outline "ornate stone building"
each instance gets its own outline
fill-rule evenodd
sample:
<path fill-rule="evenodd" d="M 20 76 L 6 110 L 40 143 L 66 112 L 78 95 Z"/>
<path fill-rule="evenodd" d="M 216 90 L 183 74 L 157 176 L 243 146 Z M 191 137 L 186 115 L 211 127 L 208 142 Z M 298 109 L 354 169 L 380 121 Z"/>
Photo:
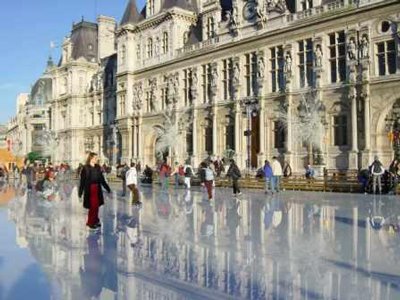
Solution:
<path fill-rule="evenodd" d="M 179 162 L 190 157 L 195 165 L 209 155 L 222 155 L 226 149 L 234 149 L 239 166 L 244 167 L 248 158 L 251 167 L 259 167 L 265 159 L 276 155 L 290 162 L 295 170 L 301 171 L 311 158 L 314 164 L 323 164 L 330 168 L 350 168 L 365 167 L 375 153 L 387 163 L 393 156 L 393 149 L 387 133 L 397 124 L 397 118 L 387 118 L 393 106 L 398 107 L 399 91 L 399 5 L 397 1 L 233 1 L 174 1 L 148 0 L 145 8 L 139 14 L 134 1 L 130 1 L 117 32 L 118 67 L 117 76 L 117 126 L 121 136 L 123 160 L 136 159 L 153 166 L 156 162 L 160 129 L 178 131 L 166 152 Z M 296 120 L 307 119 L 309 114 L 317 114 L 321 129 L 315 128 L 313 147 L 304 140 L 299 140 Z M 250 129 L 247 139 L 243 133 Z"/>
<path fill-rule="evenodd" d="M 233 150 L 240 167 L 260 167 L 265 159 L 275 155 L 290 162 L 294 170 L 302 172 L 304 165 L 310 162 L 331 168 L 350 169 L 367 166 L 375 154 L 379 155 L 385 164 L 391 160 L 395 151 L 400 152 L 399 93 L 400 65 L 399 52 L 399 2 L 394 0 L 345 0 L 341 1 L 319 0 L 258 0 L 184 1 L 148 0 L 142 11 L 138 10 L 135 1 L 130 0 L 119 26 L 113 19 L 100 16 L 97 23 L 83 21 L 74 25 L 70 36 L 64 40 L 61 62 L 46 73 L 52 79 L 52 97 L 49 101 L 51 130 L 55 132 L 57 142 L 53 162 L 67 161 L 74 166 L 83 161 L 86 150 L 93 150 L 114 165 L 121 161 L 139 160 L 144 164 L 155 165 L 158 158 L 169 156 L 171 161 L 183 161 L 190 158 L 194 166 L 209 155 L 222 156 L 227 149 Z"/>

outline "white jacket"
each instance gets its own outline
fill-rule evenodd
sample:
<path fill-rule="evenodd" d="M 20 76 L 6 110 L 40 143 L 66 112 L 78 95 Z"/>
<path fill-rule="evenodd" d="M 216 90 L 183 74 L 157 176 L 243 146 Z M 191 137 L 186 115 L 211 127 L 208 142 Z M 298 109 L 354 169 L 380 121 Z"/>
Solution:
<path fill-rule="evenodd" d="M 126 185 L 129 186 L 130 184 L 134 184 L 137 185 L 138 180 L 137 176 L 138 177 L 137 171 L 135 167 L 131 168 L 127 171 L 126 176 Z"/>
<path fill-rule="evenodd" d="M 271 167 L 273 176 L 283 176 L 283 172 L 282 167 L 279 161 L 277 160 L 273 160 L 271 163 Z"/>

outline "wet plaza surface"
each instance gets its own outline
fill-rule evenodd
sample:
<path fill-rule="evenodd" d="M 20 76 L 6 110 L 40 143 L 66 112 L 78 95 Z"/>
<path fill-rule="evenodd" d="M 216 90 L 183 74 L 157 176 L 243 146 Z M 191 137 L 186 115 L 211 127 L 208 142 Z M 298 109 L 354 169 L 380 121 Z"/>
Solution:
<path fill-rule="evenodd" d="M 396 299 L 400 299 L 400 198 L 388 196 L 287 192 L 268 197 L 260 191 L 244 191 L 240 198 L 231 197 L 231 190 L 218 189 L 211 206 L 199 187 L 189 192 L 182 189 L 162 192 L 157 188 L 141 187 L 143 206 L 131 206 L 128 199 L 117 196 L 119 187 L 114 185 L 114 192 L 106 198 L 106 204 L 101 208 L 102 233 L 91 233 L 85 228 L 86 214 L 77 195 L 77 187 L 72 184 L 61 184 L 49 202 L 33 192 L 28 192 L 21 189 L 7 207 L 0 208 L 0 299 Z"/>

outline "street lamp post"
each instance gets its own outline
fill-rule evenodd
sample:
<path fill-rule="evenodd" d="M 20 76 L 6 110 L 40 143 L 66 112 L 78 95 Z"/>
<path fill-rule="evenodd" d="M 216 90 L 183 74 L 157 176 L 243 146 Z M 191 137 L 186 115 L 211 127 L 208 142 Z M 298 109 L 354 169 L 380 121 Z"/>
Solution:
<path fill-rule="evenodd" d="M 247 130 L 243 133 L 246 137 L 247 141 L 247 156 L 246 163 L 247 175 L 250 176 L 251 168 L 251 149 L 252 145 L 251 141 L 252 137 L 252 116 L 256 115 L 259 109 L 259 104 L 257 98 L 253 97 L 244 98 L 241 102 L 242 107 L 244 107 L 246 111 L 247 123 Z"/>

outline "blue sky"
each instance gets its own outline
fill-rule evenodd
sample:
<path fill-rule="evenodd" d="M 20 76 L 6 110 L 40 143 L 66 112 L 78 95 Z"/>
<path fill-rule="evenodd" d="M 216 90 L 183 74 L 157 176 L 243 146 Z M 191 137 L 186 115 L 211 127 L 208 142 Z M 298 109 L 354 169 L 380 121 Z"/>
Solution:
<path fill-rule="evenodd" d="M 91 21 L 95 20 L 96 13 L 114 17 L 119 21 L 123 14 L 128 0 L 97 0 L 97 5 L 95 0 L 7 0 L 2 2 L 0 14 L 0 124 L 5 124 L 15 113 L 15 104 L 16 96 L 21 92 L 29 92 L 30 87 L 43 72 L 50 52 L 50 42 L 54 40 L 58 46 L 65 36 L 69 34 L 73 23 L 81 20 L 82 16 L 87 20 Z M 58 49 L 53 49 L 54 60 L 58 62 L 59 56 Z M 145 0 L 137 0 L 139 9 L 143 7 Z"/>

